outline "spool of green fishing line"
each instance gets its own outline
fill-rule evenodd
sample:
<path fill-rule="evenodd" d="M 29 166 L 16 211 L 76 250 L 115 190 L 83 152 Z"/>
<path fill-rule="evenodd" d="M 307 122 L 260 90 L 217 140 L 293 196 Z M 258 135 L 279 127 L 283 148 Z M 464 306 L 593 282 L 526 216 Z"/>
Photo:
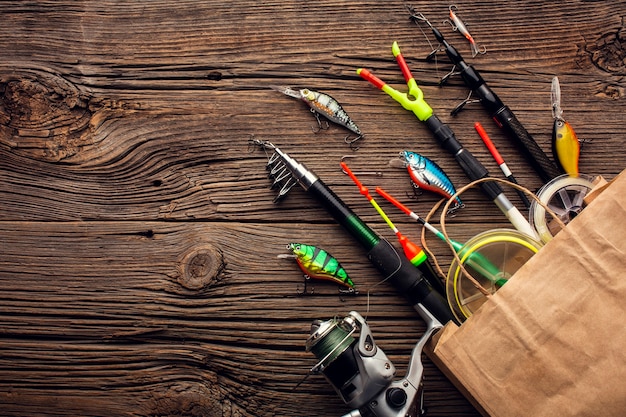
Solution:
<path fill-rule="evenodd" d="M 314 372 L 322 371 L 326 368 L 340 356 L 356 341 L 352 336 L 354 328 L 346 328 L 343 320 L 335 318 L 324 322 L 314 322 L 311 329 L 311 334 L 306 343 L 306 351 L 311 351 L 320 362 L 311 370 Z"/>

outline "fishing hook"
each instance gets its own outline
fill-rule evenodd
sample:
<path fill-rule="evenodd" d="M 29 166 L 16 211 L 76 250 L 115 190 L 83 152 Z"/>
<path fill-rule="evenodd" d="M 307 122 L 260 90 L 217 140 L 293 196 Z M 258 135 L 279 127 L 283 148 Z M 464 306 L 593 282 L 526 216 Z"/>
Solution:
<path fill-rule="evenodd" d="M 320 118 L 319 114 L 316 110 L 311 108 L 310 110 L 311 112 L 314 116 L 317 122 L 318 126 L 317 130 L 313 127 L 311 128 L 313 132 L 313 133 L 317 134 L 318 133 L 322 130 L 328 130 L 330 126 L 328 121 L 325 121 L 325 128 Z"/>
<path fill-rule="evenodd" d="M 354 144 L 365 137 L 362 134 L 357 136 L 353 139 L 351 139 L 351 135 L 347 135 L 344 139 L 344 142 L 350 146 L 351 150 L 356 151 L 360 148 Z"/>

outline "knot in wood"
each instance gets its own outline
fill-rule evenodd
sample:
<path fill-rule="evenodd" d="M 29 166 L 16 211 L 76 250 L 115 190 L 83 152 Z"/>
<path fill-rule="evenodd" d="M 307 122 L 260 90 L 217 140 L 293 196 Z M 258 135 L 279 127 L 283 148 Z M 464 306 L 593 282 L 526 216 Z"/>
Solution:
<path fill-rule="evenodd" d="M 204 384 L 196 384 L 191 382 L 177 381 L 170 389 L 157 389 L 151 393 L 152 403 L 151 409 L 148 415 L 159 416 L 220 417 L 226 415 L 223 409 L 223 396 L 217 387 L 216 377 L 210 372 L 207 376 L 209 380 Z"/>
<path fill-rule="evenodd" d="M 623 26 L 619 29 L 605 34 L 599 38 L 595 45 L 593 45 L 590 51 L 591 55 L 591 59 L 595 66 L 604 71 L 618 75 L 626 75 L 626 31 Z"/>
<path fill-rule="evenodd" d="M 13 71 L 5 77 L 0 70 L 0 125 L 4 126 L 9 134 L 7 138 L 4 134 L 0 139 L 20 154 L 51 162 L 56 162 L 74 155 L 83 147 L 89 143 L 89 124 L 92 114 L 88 107 L 88 101 L 72 83 L 57 75 L 40 69 L 34 70 L 25 69 Z"/>
<path fill-rule="evenodd" d="M 200 290 L 210 285 L 217 278 L 225 266 L 222 251 L 212 246 L 207 245 L 194 248 L 185 255 L 182 260 L 180 266 L 180 273 L 178 279 L 179 284 L 188 289 L 193 290 Z"/>

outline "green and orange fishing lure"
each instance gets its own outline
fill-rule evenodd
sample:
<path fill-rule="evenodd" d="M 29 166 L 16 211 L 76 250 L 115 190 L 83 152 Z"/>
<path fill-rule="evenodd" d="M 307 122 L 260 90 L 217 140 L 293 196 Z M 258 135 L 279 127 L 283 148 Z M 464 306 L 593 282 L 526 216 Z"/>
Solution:
<path fill-rule="evenodd" d="M 334 282 L 340 285 L 339 293 L 345 293 L 354 294 L 358 293 L 355 287 L 354 283 L 345 270 L 337 260 L 325 250 L 315 246 L 301 243 L 289 243 L 286 248 L 291 251 L 292 255 L 278 255 L 282 258 L 287 257 L 294 257 L 301 270 L 303 271 L 305 280 L 305 287 L 302 294 L 307 294 L 307 283 L 311 278 L 330 281 Z"/>

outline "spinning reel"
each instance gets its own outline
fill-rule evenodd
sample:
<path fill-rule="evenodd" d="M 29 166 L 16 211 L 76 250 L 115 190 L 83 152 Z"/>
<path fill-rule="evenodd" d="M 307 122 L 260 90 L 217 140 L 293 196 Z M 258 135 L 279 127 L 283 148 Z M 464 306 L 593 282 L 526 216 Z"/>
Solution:
<path fill-rule="evenodd" d="M 443 326 L 428 310 L 417 304 L 418 311 L 428 324 L 428 328 L 413 350 L 406 375 L 403 379 L 393 381 L 396 371 L 395 367 L 380 347 L 376 345 L 369 327 L 363 317 L 353 310 L 343 319 L 334 318 L 327 321 L 316 320 L 311 327 L 311 334 L 306 343 L 306 350 L 312 352 L 319 361 L 311 370 L 312 373 L 322 373 L 344 402 L 355 409 L 342 417 L 397 417 L 401 416 L 412 417 L 424 415 L 422 383 L 423 367 L 421 360 L 423 347 L 433 333 Z"/>

